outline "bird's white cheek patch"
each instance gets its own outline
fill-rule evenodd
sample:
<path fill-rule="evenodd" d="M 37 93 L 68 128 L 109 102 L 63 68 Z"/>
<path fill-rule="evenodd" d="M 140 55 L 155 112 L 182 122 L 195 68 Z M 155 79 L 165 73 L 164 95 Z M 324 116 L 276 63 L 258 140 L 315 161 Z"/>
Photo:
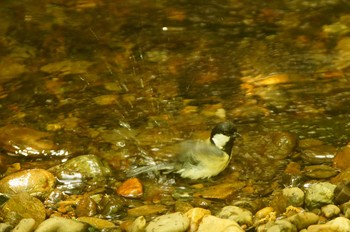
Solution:
<path fill-rule="evenodd" d="M 215 145 L 221 149 L 223 148 L 230 139 L 230 137 L 223 134 L 215 134 L 212 139 Z"/>

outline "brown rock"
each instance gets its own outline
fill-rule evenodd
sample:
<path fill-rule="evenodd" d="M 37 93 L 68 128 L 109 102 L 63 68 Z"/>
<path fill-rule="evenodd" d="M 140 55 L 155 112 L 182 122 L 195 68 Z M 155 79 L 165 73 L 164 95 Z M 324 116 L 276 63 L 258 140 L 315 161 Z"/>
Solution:
<path fill-rule="evenodd" d="M 138 178 L 130 178 L 124 182 L 118 187 L 117 192 L 120 195 L 124 197 L 133 198 L 138 198 L 142 197 L 143 193 L 143 189 L 142 184 Z"/>
<path fill-rule="evenodd" d="M 36 226 L 40 224 L 41 222 L 45 220 L 46 215 L 45 208 L 41 201 L 36 198 L 31 196 L 27 193 L 19 193 L 19 194 L 12 196 L 2 207 L 0 211 L 0 215 L 4 221 L 8 222 L 13 226 L 19 223 L 21 219 L 26 218 L 32 218 L 36 221 Z"/>
<path fill-rule="evenodd" d="M 102 219 L 94 217 L 78 217 L 77 220 L 88 224 L 100 230 L 116 228 L 118 227 L 113 223 L 109 221 Z"/>
<path fill-rule="evenodd" d="M 97 203 L 89 197 L 83 197 L 83 198 L 79 200 L 76 206 L 76 214 L 78 217 L 89 216 L 93 216 L 96 214 L 97 210 Z"/>
<path fill-rule="evenodd" d="M 17 155 L 30 156 L 39 156 L 48 154 L 52 150 L 56 149 L 55 145 L 51 139 L 51 134 L 33 129 L 25 127 L 20 127 L 12 125 L 8 125 L 0 128 L 0 145 L 6 150 L 10 153 Z"/>
<path fill-rule="evenodd" d="M 143 205 L 145 206 L 136 207 L 128 210 L 128 215 L 136 217 L 141 216 L 150 215 L 155 214 L 162 213 L 168 210 L 164 205 Z"/>
<path fill-rule="evenodd" d="M 335 157 L 333 161 L 333 164 L 335 168 L 338 168 L 344 170 L 350 167 L 350 143 L 347 144 L 347 145 L 342 148 L 342 149 L 337 152 Z"/>
<path fill-rule="evenodd" d="M 35 196 L 44 197 L 53 191 L 55 184 L 56 180 L 54 176 L 49 172 L 43 169 L 30 169 L 22 171 L 13 173 L 7 176 L 0 180 L 0 193 L 13 194 L 25 192 L 31 195 Z"/>
<path fill-rule="evenodd" d="M 236 182 L 234 183 L 227 183 L 215 185 L 204 189 L 197 193 L 198 195 L 204 197 L 202 198 L 219 199 L 225 199 L 232 194 L 237 191 L 243 188 L 245 184 L 242 182 Z"/>

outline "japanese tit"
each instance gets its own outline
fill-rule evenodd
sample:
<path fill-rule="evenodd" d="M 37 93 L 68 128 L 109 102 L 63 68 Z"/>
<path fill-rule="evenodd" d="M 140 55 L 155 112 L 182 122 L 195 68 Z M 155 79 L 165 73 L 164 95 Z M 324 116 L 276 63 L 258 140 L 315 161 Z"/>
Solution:
<path fill-rule="evenodd" d="M 231 158 L 231 152 L 235 138 L 238 134 L 234 124 L 230 121 L 226 121 L 218 124 L 212 129 L 209 141 L 193 140 L 181 142 L 179 145 L 179 151 L 176 157 L 175 155 L 176 162 L 162 163 L 153 165 L 140 167 L 135 169 L 129 170 L 126 175 L 130 177 L 138 175 L 146 172 L 166 170 L 168 172 L 174 172 L 180 174 L 181 178 L 200 179 L 209 178 L 217 175 L 226 168 Z"/>

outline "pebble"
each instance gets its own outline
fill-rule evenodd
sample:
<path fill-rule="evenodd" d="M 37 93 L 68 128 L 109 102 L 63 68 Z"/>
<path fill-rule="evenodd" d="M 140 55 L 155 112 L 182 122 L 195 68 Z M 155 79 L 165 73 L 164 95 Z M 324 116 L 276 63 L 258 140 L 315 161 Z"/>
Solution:
<path fill-rule="evenodd" d="M 60 217 L 54 217 L 48 219 L 41 223 L 35 231 L 36 232 L 83 232 L 87 231 L 87 225 L 83 223 L 76 221 L 77 220 L 68 219 Z"/>
<path fill-rule="evenodd" d="M 298 207 L 302 206 L 304 202 L 304 198 L 305 194 L 304 193 L 300 188 L 296 187 L 293 187 L 289 188 L 285 188 L 281 191 L 283 195 L 286 200 L 288 206 L 293 206 Z"/>
<path fill-rule="evenodd" d="M 199 225 L 203 217 L 207 215 L 211 215 L 211 213 L 210 211 L 206 209 L 200 208 L 197 207 L 197 208 L 190 209 L 189 211 L 184 214 L 190 219 L 190 221 L 189 232 L 193 232 L 198 230 Z"/>
<path fill-rule="evenodd" d="M 20 220 L 26 218 L 30 218 L 34 219 L 37 225 L 44 221 L 46 217 L 46 213 L 45 208 L 42 202 L 36 198 L 31 196 L 27 193 L 21 193 L 14 195 L 7 201 L 1 206 L 0 213 L 2 220 L 14 226 L 18 224 Z"/>
<path fill-rule="evenodd" d="M 253 223 L 253 217 L 252 213 L 248 210 L 235 206 L 227 206 L 221 209 L 221 210 L 217 215 L 217 217 L 225 219 L 229 219 L 234 221 L 238 223 L 240 226 L 245 225 L 248 227 L 252 225 Z"/>
<path fill-rule="evenodd" d="M 305 196 L 305 203 L 308 209 L 312 209 L 324 206 L 324 205 L 331 204 L 333 203 L 334 195 L 334 190 L 336 186 L 330 183 L 326 182 L 320 182 L 318 183 L 312 184 L 311 186 L 306 189 Z"/>
<path fill-rule="evenodd" d="M 6 194 L 14 194 L 24 192 L 28 193 L 34 196 L 45 197 L 49 195 L 54 189 L 56 180 L 53 174 L 43 169 L 29 169 L 13 173 L 7 176 L 0 180 L 0 192 Z"/>
<path fill-rule="evenodd" d="M 146 227 L 145 231 L 148 232 L 185 232 L 188 228 L 190 223 L 188 218 L 183 214 L 178 212 L 170 214 L 164 215 L 157 217 L 150 222 Z"/>
<path fill-rule="evenodd" d="M 33 218 L 24 218 L 24 220 L 23 218 L 12 231 L 13 232 L 32 232 L 34 230 L 36 222 Z"/>
<path fill-rule="evenodd" d="M 344 217 L 338 217 L 324 224 L 322 224 L 312 225 L 307 228 L 307 232 L 323 232 L 321 231 L 330 232 L 349 232 L 350 230 L 350 220 Z"/>
<path fill-rule="evenodd" d="M 143 196 L 143 188 L 141 183 L 139 179 L 137 178 L 130 178 L 121 184 L 116 190 L 118 194 L 124 197 L 131 198 L 139 198 Z"/>
<path fill-rule="evenodd" d="M 254 225 L 256 226 L 258 225 L 267 223 L 269 221 L 275 221 L 276 217 L 276 213 L 274 209 L 271 207 L 265 207 L 256 212 L 254 218 Z"/>
<path fill-rule="evenodd" d="M 321 209 L 322 214 L 327 218 L 332 218 L 339 215 L 340 214 L 340 210 L 338 206 L 332 204 L 328 204 L 330 205 L 323 206 Z"/>
<path fill-rule="evenodd" d="M 211 215 L 206 215 L 208 216 L 203 217 L 198 229 L 198 232 L 214 232 L 212 231 L 219 232 L 244 232 L 244 230 L 234 221 L 228 219 L 224 219 L 216 217 Z"/>
<path fill-rule="evenodd" d="M 306 228 L 310 225 L 314 224 L 318 224 L 317 223 L 319 219 L 319 216 L 313 213 L 309 212 L 301 212 L 292 216 L 288 217 L 288 220 L 294 224 L 297 228 L 299 232 L 302 229 Z"/>

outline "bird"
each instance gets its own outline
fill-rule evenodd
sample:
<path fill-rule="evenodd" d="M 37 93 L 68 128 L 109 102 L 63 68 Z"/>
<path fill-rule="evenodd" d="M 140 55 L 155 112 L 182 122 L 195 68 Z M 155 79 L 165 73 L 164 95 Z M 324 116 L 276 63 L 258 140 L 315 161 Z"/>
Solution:
<path fill-rule="evenodd" d="M 175 157 L 175 161 L 171 162 L 164 162 L 153 165 L 144 166 L 133 169 L 127 171 L 127 177 L 134 177 L 140 174 L 144 173 L 160 171 L 164 171 L 167 173 L 171 173 L 171 172 L 179 174 L 183 178 L 188 178 L 193 180 L 210 178 L 219 174 L 227 167 L 231 159 L 231 153 L 235 138 L 239 135 L 235 126 L 232 121 L 224 121 L 217 124 L 212 130 L 209 139 L 205 141 L 203 140 L 190 140 L 181 142 L 176 156 Z"/>

